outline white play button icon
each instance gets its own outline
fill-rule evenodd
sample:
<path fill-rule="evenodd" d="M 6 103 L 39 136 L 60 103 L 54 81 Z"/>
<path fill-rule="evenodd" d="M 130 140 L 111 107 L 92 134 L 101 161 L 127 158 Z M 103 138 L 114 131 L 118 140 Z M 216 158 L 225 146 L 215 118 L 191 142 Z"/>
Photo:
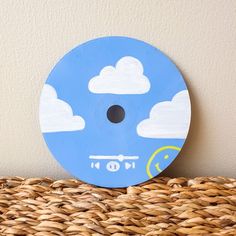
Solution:
<path fill-rule="evenodd" d="M 126 162 L 125 163 L 125 169 L 127 169 L 131 168 L 132 165 L 130 163 Z"/>

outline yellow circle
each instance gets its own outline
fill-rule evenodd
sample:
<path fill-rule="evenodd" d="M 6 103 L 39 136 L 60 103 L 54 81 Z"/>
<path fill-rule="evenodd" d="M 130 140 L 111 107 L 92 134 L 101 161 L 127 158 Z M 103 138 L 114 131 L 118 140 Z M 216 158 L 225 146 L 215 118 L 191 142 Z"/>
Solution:
<path fill-rule="evenodd" d="M 153 152 L 153 153 L 149 159 L 147 164 L 146 167 L 146 172 L 149 177 L 149 178 L 153 178 L 153 176 L 150 171 L 150 167 L 152 162 L 158 153 L 159 154 L 161 151 L 169 149 L 180 151 L 182 149 L 176 146 L 164 146 L 160 148 Z M 159 166 L 159 164 L 158 162 L 155 166 L 158 171 L 161 172 L 161 170 Z M 165 159 L 168 159 L 168 155 L 167 156 L 166 154 Z"/>

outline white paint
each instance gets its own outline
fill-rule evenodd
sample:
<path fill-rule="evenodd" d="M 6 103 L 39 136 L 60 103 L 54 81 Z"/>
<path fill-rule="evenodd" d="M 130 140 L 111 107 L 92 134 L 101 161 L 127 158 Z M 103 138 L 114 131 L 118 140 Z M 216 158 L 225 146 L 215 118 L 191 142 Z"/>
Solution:
<path fill-rule="evenodd" d="M 123 57 L 117 62 L 115 67 L 111 66 L 106 66 L 101 70 L 99 75 L 92 78 L 89 82 L 88 86 L 89 90 L 93 93 L 99 93 L 122 94 L 143 94 L 148 92 L 150 88 L 150 83 L 147 77 L 143 73 L 143 66 L 141 62 L 136 58 L 129 56 L 125 56 L 127 57 Z"/>
<path fill-rule="evenodd" d="M 94 166 L 96 167 L 94 168 L 100 169 L 100 163 L 98 162 L 97 163 L 96 162 Z"/>
<path fill-rule="evenodd" d="M 42 92 L 40 100 L 40 106 L 39 111 L 40 123 L 41 131 L 44 133 L 58 132 L 71 131 L 75 131 L 84 129 L 85 125 L 84 119 L 82 117 L 78 116 L 73 116 L 73 112 L 71 106 L 67 103 L 64 101 L 57 98 L 57 93 L 55 89 L 50 85 L 49 84 L 45 84 L 42 90 Z"/>
<path fill-rule="evenodd" d="M 126 162 L 125 165 L 125 169 L 127 170 L 131 168 L 131 166 L 134 170 L 135 166 L 135 162 L 131 162 L 133 163 L 131 164 L 128 162 Z"/>
<path fill-rule="evenodd" d="M 62 56 L 77 45 L 93 38 L 110 35 L 123 35 L 140 39 L 152 44 L 168 55 L 176 64 L 182 72 L 190 90 L 192 109 L 192 115 L 190 132 L 186 143 L 175 162 L 162 174 L 173 176 L 187 176 L 222 175 L 236 177 L 236 160 L 235 156 L 236 150 L 236 92 L 236 22 L 235 18 L 236 0 L 217 0 L 211 1 L 183 0 L 179 1 L 153 0 L 95 0 L 91 1 L 77 0 L 62 0 L 58 1 L 44 0 L 39 1 L 19 0 L 1 0 L 0 9 L 0 109 L 0 175 L 14 175 L 31 177 L 40 176 L 50 176 L 56 178 L 64 178 L 71 177 L 57 162 L 52 156 L 42 137 L 38 120 L 38 112 L 41 89 L 48 75 L 52 68 Z"/>
<path fill-rule="evenodd" d="M 155 104 L 150 111 L 149 118 L 142 121 L 138 124 L 137 128 L 137 132 L 140 136 L 148 138 L 169 138 L 182 139 L 186 138 L 189 129 L 191 114 L 191 108 L 189 95 L 187 89 L 179 92 L 173 97 L 172 101 L 166 101 Z"/>
<path fill-rule="evenodd" d="M 135 162 L 132 162 L 132 168 L 135 168 L 136 164 L 135 166 Z"/>
<path fill-rule="evenodd" d="M 106 168 L 107 170 L 111 172 L 115 172 L 119 170 L 120 168 L 120 164 L 116 161 L 111 161 L 107 163 Z"/>
<path fill-rule="evenodd" d="M 94 163 L 93 161 L 91 164 L 91 168 L 101 169 L 100 168 L 100 163 L 98 162 Z"/>
<path fill-rule="evenodd" d="M 135 160 L 139 159 L 139 156 L 126 156 L 121 154 L 119 155 L 91 155 L 90 154 L 89 159 L 104 160 L 118 160 L 122 162 L 122 161 L 127 160 Z"/>
<path fill-rule="evenodd" d="M 125 165 L 125 169 L 128 170 L 132 165 L 130 163 L 126 162 Z"/>

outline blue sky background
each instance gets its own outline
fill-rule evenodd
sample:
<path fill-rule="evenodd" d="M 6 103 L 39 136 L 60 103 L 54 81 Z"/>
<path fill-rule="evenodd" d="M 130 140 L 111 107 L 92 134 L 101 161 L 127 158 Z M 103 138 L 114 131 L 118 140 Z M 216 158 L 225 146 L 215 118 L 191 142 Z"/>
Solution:
<path fill-rule="evenodd" d="M 75 176 L 84 181 L 101 186 L 112 187 L 123 187 L 139 183 L 149 179 L 146 172 L 146 165 L 148 160 L 152 154 L 157 148 L 168 145 L 172 145 L 182 147 L 185 140 L 181 139 L 158 139 L 144 138 L 137 135 L 136 128 L 139 122 L 148 117 L 151 109 L 156 103 L 172 99 L 173 96 L 180 91 L 187 89 L 181 74 L 172 61 L 166 56 L 154 47 L 141 41 L 124 37 L 106 37 L 90 41 L 72 50 L 61 59 L 51 72 L 46 83 L 52 85 L 57 91 L 58 98 L 64 100 L 72 107 L 74 115 L 81 115 L 85 121 L 85 129 L 78 131 L 69 132 L 43 133 L 46 142 L 50 150 L 56 159 L 60 162 L 63 167 Z M 138 95 L 93 94 L 88 89 L 88 83 L 91 78 L 98 75 L 103 67 L 110 65 L 114 66 L 119 59 L 125 56 L 132 56 L 136 58 L 143 64 L 144 70 L 144 75 L 150 80 L 151 86 L 149 93 Z M 141 157 L 136 162 L 136 168 L 127 170 L 121 165 L 120 171 L 114 172 L 108 172 L 105 167 L 107 161 L 101 161 L 101 166 L 100 170 L 90 168 L 91 161 L 89 155 L 120 155 L 137 155 Z M 125 111 L 125 119 L 120 123 L 115 124 L 110 122 L 106 117 L 107 109 L 114 104 L 122 106 Z M 173 160 L 177 156 L 178 152 L 173 150 L 166 150 L 159 154 L 158 159 L 160 163 L 161 169 L 165 169 Z M 152 174 L 157 173 L 153 164 L 151 168 Z M 164 161 L 163 156 L 168 153 L 170 158 Z"/>

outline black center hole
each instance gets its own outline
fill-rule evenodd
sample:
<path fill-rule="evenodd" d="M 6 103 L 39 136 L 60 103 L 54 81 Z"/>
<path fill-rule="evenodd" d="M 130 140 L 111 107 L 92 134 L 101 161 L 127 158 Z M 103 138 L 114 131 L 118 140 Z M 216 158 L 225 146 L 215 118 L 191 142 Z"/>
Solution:
<path fill-rule="evenodd" d="M 110 122 L 115 123 L 119 123 L 123 120 L 125 116 L 125 112 L 123 108 L 121 106 L 117 105 L 114 105 L 110 107 L 109 108 L 107 111 L 107 117 Z"/>

